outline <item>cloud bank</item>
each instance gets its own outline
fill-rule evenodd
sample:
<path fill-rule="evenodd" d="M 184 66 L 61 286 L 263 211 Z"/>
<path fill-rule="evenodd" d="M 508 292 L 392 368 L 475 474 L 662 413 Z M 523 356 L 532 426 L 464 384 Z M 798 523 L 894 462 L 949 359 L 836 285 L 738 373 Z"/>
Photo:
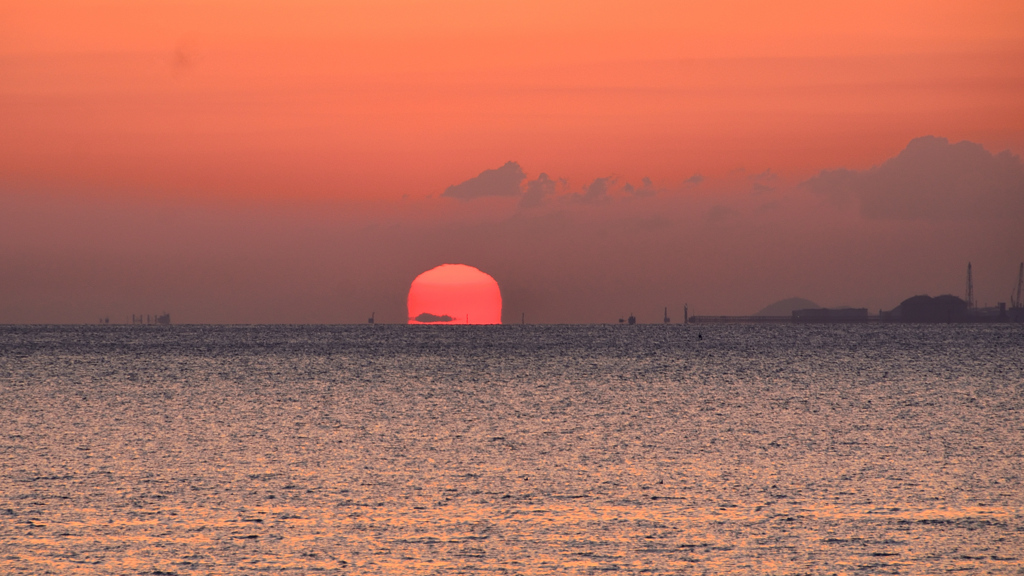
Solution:
<path fill-rule="evenodd" d="M 966 140 L 952 145 L 944 138 L 926 136 L 912 140 L 901 153 L 878 166 L 862 171 L 843 169 L 823 171 L 805 183 L 811 190 L 840 204 L 858 203 L 863 216 L 870 219 L 914 220 L 947 220 L 996 217 L 1009 214 L 1024 215 L 1024 170 L 1020 158 L 1006 151 L 993 155 L 980 145 Z"/>
<path fill-rule="evenodd" d="M 640 322 L 660 322 L 666 306 L 677 317 L 684 306 L 698 314 L 751 314 L 771 302 L 799 295 L 826 306 L 850 306 L 889 310 L 913 294 L 961 294 L 967 262 L 972 262 L 977 298 L 981 304 L 1006 301 L 1024 254 L 1024 212 L 1020 204 L 1020 160 L 1009 154 L 991 154 L 976 146 L 923 138 L 869 170 L 827 170 L 800 187 L 783 172 L 711 172 L 699 185 L 683 180 L 668 185 L 636 179 L 582 178 L 574 188 L 549 172 L 521 179 L 522 168 L 512 162 L 494 171 L 519 188 L 518 195 L 479 196 L 482 186 L 462 202 L 423 196 L 362 206 L 331 197 L 316 201 L 206 203 L 186 198 L 107 198 L 70 191 L 22 190 L 0 183 L 0 323 L 50 323 L 130 320 L 132 314 L 171 313 L 173 323 L 362 323 L 375 310 L 377 323 L 408 322 L 407 291 L 417 275 L 447 261 L 471 264 L 492 275 L 501 286 L 505 322 L 583 322 L 613 322 L 633 311 Z M 884 185 L 893 196 L 930 198 L 945 193 L 993 210 L 974 218 L 866 216 Z M 964 179 L 944 188 L 945 163 L 965 161 Z M 437 322 L 443 321 L 444 310 L 432 310 Z M 1010 200 L 996 201 L 1001 190 L 1010 194 Z M 758 181 L 774 190 L 752 190 Z"/>
<path fill-rule="evenodd" d="M 545 197 L 554 195 L 558 184 L 555 180 L 553 180 L 545 173 L 541 173 L 537 179 L 528 182 L 526 186 L 526 190 L 520 202 L 519 207 L 524 209 L 533 208 L 541 205 Z"/>
<path fill-rule="evenodd" d="M 465 200 L 470 200 L 483 197 L 496 196 L 516 196 L 520 194 L 520 186 L 526 175 L 517 162 L 510 161 L 499 168 L 485 170 L 477 176 L 459 184 L 450 186 L 443 192 L 441 196 Z"/>
<path fill-rule="evenodd" d="M 592 183 L 586 186 L 582 195 L 577 198 L 584 203 L 591 204 L 595 204 L 606 201 L 609 197 L 608 194 L 611 187 L 615 180 L 608 177 L 601 177 L 595 179 Z"/>
<path fill-rule="evenodd" d="M 624 192 L 633 195 L 643 197 L 655 195 L 656 191 L 650 178 L 646 177 L 641 179 L 641 184 L 638 188 L 629 183 L 626 183 L 623 188 Z"/>
<path fill-rule="evenodd" d="M 449 186 L 440 196 L 467 201 L 488 197 L 519 197 L 518 209 L 526 210 L 533 209 L 545 204 L 546 199 L 561 196 L 567 200 L 581 204 L 598 205 L 611 200 L 615 197 L 652 197 L 658 192 L 650 178 L 646 177 L 642 178 L 639 187 L 627 182 L 619 186 L 615 177 L 599 177 L 587 184 L 582 186 L 579 192 L 566 192 L 570 184 L 563 178 L 553 179 L 546 173 L 540 173 L 536 179 L 523 182 L 528 177 L 518 162 L 510 161 L 498 168 L 485 170 L 478 175 L 459 184 Z M 702 176 L 694 175 L 685 183 L 696 184 L 703 180 Z"/>

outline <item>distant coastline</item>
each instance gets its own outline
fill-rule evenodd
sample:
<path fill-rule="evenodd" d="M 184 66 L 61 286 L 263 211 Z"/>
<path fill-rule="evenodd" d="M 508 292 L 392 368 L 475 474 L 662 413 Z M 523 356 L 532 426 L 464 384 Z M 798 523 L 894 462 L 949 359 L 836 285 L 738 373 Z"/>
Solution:
<path fill-rule="evenodd" d="M 1018 306 L 1008 308 L 1004 302 L 994 307 L 977 307 L 958 297 L 950 295 L 934 297 L 919 295 L 907 299 L 890 311 L 879 310 L 877 315 L 870 314 L 866 308 L 810 308 L 794 310 L 788 315 L 720 316 L 692 316 L 686 319 L 687 323 L 707 324 L 712 323 L 1020 323 L 1024 322 L 1024 307 Z"/>

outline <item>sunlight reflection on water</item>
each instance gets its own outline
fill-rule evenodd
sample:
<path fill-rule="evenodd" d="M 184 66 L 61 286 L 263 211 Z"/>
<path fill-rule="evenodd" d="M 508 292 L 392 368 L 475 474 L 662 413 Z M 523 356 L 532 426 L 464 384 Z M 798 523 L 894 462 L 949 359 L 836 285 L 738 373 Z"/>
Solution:
<path fill-rule="evenodd" d="M 612 572 L 637 573 L 1016 573 L 1024 558 L 1024 456 L 1024 333 L 1019 326 L 702 326 L 703 340 L 688 326 L 564 326 L 378 327 L 0 327 L 0 571 L 15 574 L 341 572 L 386 574 L 511 573 L 536 574 Z"/>

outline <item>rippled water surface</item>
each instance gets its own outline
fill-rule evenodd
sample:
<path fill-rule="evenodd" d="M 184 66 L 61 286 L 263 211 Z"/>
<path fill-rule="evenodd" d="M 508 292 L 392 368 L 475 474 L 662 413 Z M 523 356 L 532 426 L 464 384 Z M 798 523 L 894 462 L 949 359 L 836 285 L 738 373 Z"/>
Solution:
<path fill-rule="evenodd" d="M 1024 329 L 1020 326 L 700 326 L 661 326 L 571 326 L 421 327 L 380 325 L 348 327 L 0 327 L 0 574 L 204 574 L 208 573 L 513 574 L 851 574 L 1024 574 Z"/>

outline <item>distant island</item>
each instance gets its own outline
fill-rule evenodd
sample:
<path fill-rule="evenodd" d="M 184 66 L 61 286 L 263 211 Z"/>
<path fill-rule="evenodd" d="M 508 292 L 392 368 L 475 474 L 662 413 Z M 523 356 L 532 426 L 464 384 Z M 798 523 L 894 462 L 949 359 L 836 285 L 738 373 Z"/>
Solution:
<path fill-rule="evenodd" d="M 1004 302 L 994 307 L 973 307 L 965 300 L 949 294 L 935 297 L 919 295 L 908 298 L 890 311 L 881 311 L 876 315 L 871 315 L 866 308 L 824 308 L 807 299 L 794 297 L 776 302 L 764 308 L 752 316 L 693 316 L 686 319 L 687 323 L 861 323 L 873 322 L 894 323 L 967 323 L 1024 322 L 1024 307 L 1017 305 L 1008 308 Z"/>
<path fill-rule="evenodd" d="M 763 308 L 753 315 L 758 317 L 791 316 L 794 311 L 806 309 L 818 309 L 822 307 L 812 301 L 802 298 L 794 297 L 778 301 Z"/>
<path fill-rule="evenodd" d="M 414 318 L 416 321 L 424 323 L 447 323 L 451 322 L 455 319 L 447 314 L 441 315 L 437 315 L 427 312 L 423 312 Z"/>

